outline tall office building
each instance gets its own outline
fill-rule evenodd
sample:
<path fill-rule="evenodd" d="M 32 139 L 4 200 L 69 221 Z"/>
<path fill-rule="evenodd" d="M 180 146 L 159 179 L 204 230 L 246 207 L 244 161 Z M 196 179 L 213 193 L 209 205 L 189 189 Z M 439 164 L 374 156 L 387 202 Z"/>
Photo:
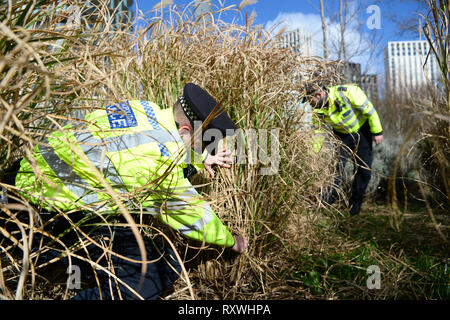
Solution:
<path fill-rule="evenodd" d="M 126 24 L 131 21 L 132 17 L 132 13 L 131 8 L 133 4 L 134 0 L 110 0 L 109 6 L 110 10 L 110 11 L 114 16 L 114 23 L 117 25 Z"/>
<path fill-rule="evenodd" d="M 369 99 L 373 102 L 378 99 L 378 92 L 377 75 L 373 74 L 365 74 L 361 72 L 361 63 L 346 62 L 342 62 L 339 66 L 337 70 L 343 77 L 342 81 L 345 83 L 351 83 L 356 84 L 365 92 Z"/>
<path fill-rule="evenodd" d="M 359 63 L 347 62 L 341 62 L 343 63 L 338 66 L 337 70 L 343 77 L 343 81 L 347 83 L 352 83 L 360 85 L 361 81 L 362 74 L 361 71 L 361 64 Z"/>
<path fill-rule="evenodd" d="M 281 37 L 279 43 L 281 48 L 292 48 L 294 51 L 303 55 L 310 56 L 315 55 L 315 52 L 313 44 L 313 38 L 312 34 L 299 28 L 294 30 L 285 32 Z"/>
<path fill-rule="evenodd" d="M 384 51 L 386 81 L 387 89 L 397 93 L 404 91 L 421 87 L 429 83 L 434 84 L 439 79 L 436 59 L 431 53 L 425 65 L 429 48 L 427 41 L 417 40 L 419 41 L 390 41 Z"/>
<path fill-rule="evenodd" d="M 111 22 L 114 29 L 122 29 L 124 25 L 128 24 L 131 20 L 133 15 L 131 8 L 133 5 L 134 0 L 109 0 L 104 2 L 108 8 L 109 13 L 111 16 Z M 103 1 L 95 0 L 91 0 L 86 2 L 85 6 L 85 10 L 83 10 L 83 14 L 85 17 L 90 16 L 90 19 L 96 19 L 95 13 L 100 3 L 103 3 Z"/>
<path fill-rule="evenodd" d="M 378 92 L 377 75 L 375 74 L 361 74 L 360 86 L 361 88 L 372 102 L 376 102 L 378 99 Z"/>

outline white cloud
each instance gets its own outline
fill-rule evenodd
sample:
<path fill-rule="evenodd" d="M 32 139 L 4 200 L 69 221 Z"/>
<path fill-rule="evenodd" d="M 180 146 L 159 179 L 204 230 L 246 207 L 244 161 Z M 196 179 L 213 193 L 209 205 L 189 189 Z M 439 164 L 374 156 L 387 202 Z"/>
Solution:
<path fill-rule="evenodd" d="M 294 30 L 298 28 L 302 29 L 312 34 L 313 42 L 316 45 L 314 49 L 316 54 L 322 56 L 323 54 L 323 49 L 322 45 L 323 41 L 321 18 L 319 14 L 306 14 L 299 12 L 280 12 L 274 20 L 267 21 L 265 29 L 275 34 L 284 27 L 286 31 Z M 377 68 L 376 63 L 368 64 L 370 57 L 370 52 L 372 44 L 366 35 L 358 30 L 357 22 L 352 22 L 347 25 L 345 35 L 346 46 L 350 57 L 350 61 L 362 64 L 362 70 L 366 70 L 370 73 L 376 72 Z M 330 59 L 337 59 L 338 44 L 340 41 L 340 31 L 339 24 L 327 19 L 327 39 L 328 49 L 331 54 Z"/>
<path fill-rule="evenodd" d="M 321 19 L 319 15 L 313 14 L 305 14 L 300 12 L 296 12 L 288 13 L 280 12 L 274 20 L 271 20 L 266 23 L 265 28 L 267 30 L 277 32 L 283 27 L 286 27 L 286 31 L 294 30 L 298 28 L 302 28 L 312 33 L 321 33 Z"/>

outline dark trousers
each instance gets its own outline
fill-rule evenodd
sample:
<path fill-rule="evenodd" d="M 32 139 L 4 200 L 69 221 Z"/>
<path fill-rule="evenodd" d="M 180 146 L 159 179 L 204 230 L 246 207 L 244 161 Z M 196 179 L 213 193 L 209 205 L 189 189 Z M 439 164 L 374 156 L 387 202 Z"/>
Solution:
<path fill-rule="evenodd" d="M 355 206 L 359 206 L 362 204 L 363 198 L 371 177 L 371 168 L 373 159 L 372 142 L 372 135 L 370 131 L 370 127 L 368 121 L 366 122 L 357 133 L 349 134 L 343 134 L 335 132 L 336 136 L 343 142 L 339 149 L 339 159 L 336 170 L 338 171 L 332 188 L 330 202 L 334 202 L 334 200 L 337 196 L 336 188 L 342 184 L 345 165 L 349 158 L 352 160 L 355 167 L 354 178 L 352 184 L 352 194 L 349 200 L 350 207 Z"/>
<path fill-rule="evenodd" d="M 170 288 L 175 280 L 177 280 L 181 271 L 181 267 L 173 251 L 170 247 L 155 244 L 149 239 L 144 237 L 144 241 L 147 257 L 147 261 L 152 260 L 156 260 L 146 264 L 147 270 L 141 279 L 142 274 L 141 269 L 142 264 L 127 260 L 112 254 L 108 263 L 103 250 L 93 245 L 88 249 L 91 261 L 96 261 L 108 271 L 112 271 L 116 276 L 111 276 L 101 269 L 96 270 L 100 285 L 85 289 L 79 292 L 73 299 L 76 300 L 104 300 L 119 299 L 119 291 L 122 299 L 128 300 L 133 299 L 138 299 L 135 293 L 130 290 L 128 286 L 138 293 L 143 299 L 150 300 L 156 299 L 166 290 Z M 130 229 L 122 227 L 115 229 L 114 236 L 112 243 L 112 251 L 129 259 L 140 261 L 142 258 L 135 238 Z M 80 263 L 85 265 L 79 269 L 92 274 L 89 276 L 93 280 L 92 267 L 86 265 L 86 262 L 76 260 L 73 264 Z M 96 233 L 110 233 L 100 231 Z M 121 281 L 116 280 L 117 277 Z"/>
<path fill-rule="evenodd" d="M 143 236 L 148 261 L 156 260 L 147 264 L 147 270 L 141 279 L 141 263 L 133 262 L 126 258 L 139 261 L 142 259 L 136 239 L 128 227 L 112 227 L 113 232 L 106 227 L 92 227 L 92 222 L 100 222 L 94 215 L 90 226 L 80 228 L 98 242 L 109 248 L 114 253 L 108 254 L 101 248 L 93 244 L 73 252 L 82 258 L 72 257 L 71 261 L 72 269 L 67 270 L 69 259 L 65 257 L 47 267 L 68 276 L 67 284 L 71 286 L 69 289 L 81 289 L 73 299 L 78 300 L 103 300 L 119 299 L 119 290 L 122 299 L 139 299 L 127 286 L 133 289 L 144 299 L 156 299 L 165 291 L 170 288 L 181 272 L 181 267 L 173 251 L 167 243 L 156 243 L 147 237 Z M 77 244 L 78 237 L 74 231 L 64 232 L 71 229 L 69 222 L 62 217 L 50 223 L 45 223 L 54 217 L 54 213 L 40 214 L 45 226 L 44 231 L 56 236 L 65 233 L 60 239 L 67 248 Z M 43 252 L 35 262 L 36 266 L 61 256 L 65 249 L 62 245 L 36 232 L 32 243 L 42 248 L 51 249 Z M 10 233 L 18 232 L 16 223 L 7 222 L 6 214 L 0 210 L 0 227 Z M 14 184 L 14 169 L 18 169 L 18 163 L 14 163 L 12 169 L 3 174 L 2 183 Z M 29 220 L 28 212 L 16 212 L 16 218 L 27 225 Z M 68 214 L 72 221 L 76 222 L 87 216 L 81 211 Z M 5 248 L 13 243 L 0 233 L 0 246 Z M 96 268 L 85 260 L 93 262 L 106 269 Z M 40 248 L 34 247 L 31 252 L 36 252 Z M 15 202 L 10 197 L 9 202 Z M 124 257 L 125 259 L 114 254 L 115 253 Z M 114 277 L 107 273 L 112 272 Z M 79 288 L 79 282 L 83 282 Z M 90 283 L 94 285 L 85 285 Z M 121 280 L 117 281 L 116 277 Z"/>

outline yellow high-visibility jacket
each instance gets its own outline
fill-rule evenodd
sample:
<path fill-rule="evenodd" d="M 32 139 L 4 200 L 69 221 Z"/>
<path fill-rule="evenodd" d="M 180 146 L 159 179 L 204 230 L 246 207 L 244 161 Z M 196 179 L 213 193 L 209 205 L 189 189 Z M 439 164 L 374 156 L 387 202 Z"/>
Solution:
<path fill-rule="evenodd" d="M 312 118 L 315 123 L 320 120 L 331 126 L 336 131 L 340 133 L 355 133 L 369 120 L 370 130 L 373 135 L 378 135 L 382 134 L 382 128 L 380 119 L 373 105 L 361 88 L 356 85 L 350 84 L 346 85 L 327 87 L 328 95 L 328 109 L 314 109 L 315 117 Z"/>
<path fill-rule="evenodd" d="M 322 132 L 321 125 L 325 124 L 330 126 L 337 132 L 346 134 L 358 132 L 361 127 L 369 120 L 370 131 L 374 135 L 381 135 L 383 130 L 380 119 L 373 105 L 361 88 L 353 84 L 327 87 L 328 97 L 328 108 L 313 109 L 313 115 L 312 122 L 316 129 L 316 135 L 313 139 L 313 147 L 316 152 L 320 151 L 324 138 Z"/>
<path fill-rule="evenodd" d="M 138 207 L 142 206 L 145 211 L 157 216 L 161 221 L 190 238 L 221 246 L 230 247 L 234 245 L 234 238 L 218 218 L 209 205 L 197 192 L 184 176 L 183 169 L 187 167 L 188 159 L 201 158 L 196 167 L 202 167 L 202 156 L 193 157 L 192 149 L 188 152 L 178 132 L 173 114 L 173 109 L 162 109 L 153 102 L 135 100 L 108 106 L 87 114 L 83 125 L 70 124 L 48 136 L 42 145 L 36 145 L 33 151 L 33 158 L 28 161 L 25 157 L 21 162 L 21 168 L 16 177 L 16 186 L 22 190 L 22 195 L 34 204 L 50 210 L 55 207 L 64 211 L 79 210 L 87 206 L 98 211 L 114 209 L 114 204 L 104 185 L 106 181 L 126 205 Z M 145 195 L 127 202 L 128 196 L 132 193 L 140 190 Z M 30 161 L 37 165 L 34 171 Z"/>

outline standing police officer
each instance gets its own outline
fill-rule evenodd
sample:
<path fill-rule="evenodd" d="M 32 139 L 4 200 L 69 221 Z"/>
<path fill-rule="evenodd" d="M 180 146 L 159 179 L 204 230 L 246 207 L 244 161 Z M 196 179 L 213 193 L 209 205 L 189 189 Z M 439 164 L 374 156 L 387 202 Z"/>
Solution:
<path fill-rule="evenodd" d="M 343 144 L 339 151 L 340 157 L 337 169 L 338 173 L 333 187 L 326 200 L 327 204 L 332 204 L 337 196 L 336 187 L 340 185 L 343 177 L 343 173 L 346 161 L 351 156 L 355 158 L 356 173 L 352 185 L 352 194 L 349 200 L 350 210 L 351 215 L 359 214 L 365 192 L 371 177 L 371 167 L 373 158 L 372 149 L 372 139 L 378 144 L 382 142 L 383 138 L 383 134 L 380 119 L 373 105 L 361 88 L 353 84 L 325 87 L 311 87 L 307 88 L 307 97 L 313 109 L 313 124 L 317 125 L 321 123 L 331 126 L 335 135 L 341 140 Z"/>

